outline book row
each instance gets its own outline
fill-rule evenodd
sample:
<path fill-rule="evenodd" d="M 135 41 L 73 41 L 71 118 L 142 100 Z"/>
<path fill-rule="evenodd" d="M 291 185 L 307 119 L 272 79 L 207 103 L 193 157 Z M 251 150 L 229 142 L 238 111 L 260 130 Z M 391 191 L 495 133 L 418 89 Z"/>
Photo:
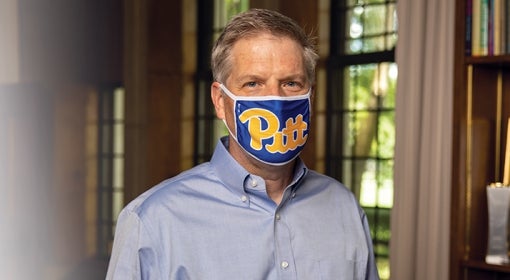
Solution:
<path fill-rule="evenodd" d="M 466 45 L 465 47 L 467 56 L 485 56 L 510 54 L 510 0 L 466 0 Z"/>

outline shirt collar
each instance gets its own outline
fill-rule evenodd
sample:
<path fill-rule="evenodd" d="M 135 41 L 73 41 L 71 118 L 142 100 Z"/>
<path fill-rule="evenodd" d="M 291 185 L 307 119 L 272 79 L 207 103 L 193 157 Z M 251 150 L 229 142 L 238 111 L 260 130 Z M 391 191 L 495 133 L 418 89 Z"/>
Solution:
<path fill-rule="evenodd" d="M 219 140 L 210 162 L 219 178 L 230 190 L 237 194 L 245 194 L 244 185 L 246 178 L 250 176 L 250 173 L 246 170 L 232 157 L 228 151 L 228 135 Z M 306 174 L 308 170 L 303 161 L 298 156 L 294 170 L 294 177 L 291 184 L 293 189 L 296 190 L 300 184 L 298 183 Z"/>
<path fill-rule="evenodd" d="M 295 165 L 293 179 L 291 184 L 295 192 L 300 185 L 299 182 L 307 173 L 308 171 L 308 169 L 302 160 L 298 157 Z"/>
<path fill-rule="evenodd" d="M 241 195 L 245 193 L 243 185 L 245 180 L 250 174 L 232 157 L 228 151 L 228 136 L 224 136 L 219 140 L 212 157 L 210 161 L 213 167 L 221 182 L 228 188 L 236 194 L 240 194 Z"/>

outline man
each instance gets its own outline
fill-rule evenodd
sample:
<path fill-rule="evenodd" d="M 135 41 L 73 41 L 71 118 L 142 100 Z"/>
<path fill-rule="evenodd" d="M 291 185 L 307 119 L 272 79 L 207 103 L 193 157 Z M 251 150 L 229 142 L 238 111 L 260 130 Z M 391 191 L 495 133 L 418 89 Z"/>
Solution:
<path fill-rule="evenodd" d="M 122 212 L 119 218 L 107 279 L 254 279 L 378 279 L 366 216 L 350 191 L 337 181 L 308 169 L 298 156 L 306 142 L 310 121 L 310 98 L 317 55 L 310 39 L 294 21 L 274 11 L 255 9 L 235 16 L 226 27 L 213 48 L 212 57 L 213 82 L 211 88 L 211 95 L 218 117 L 224 121 L 231 134 L 219 142 L 210 161 L 193 168 L 159 184 L 132 201 Z"/>

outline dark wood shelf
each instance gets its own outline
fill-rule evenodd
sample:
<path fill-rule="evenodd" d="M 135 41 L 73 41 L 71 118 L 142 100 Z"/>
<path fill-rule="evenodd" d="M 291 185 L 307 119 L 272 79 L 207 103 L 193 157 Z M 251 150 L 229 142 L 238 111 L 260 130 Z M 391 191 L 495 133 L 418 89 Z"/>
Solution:
<path fill-rule="evenodd" d="M 452 164 L 451 196 L 450 280 L 510 280 L 510 264 L 496 265 L 485 263 L 485 256 L 487 251 L 488 219 L 486 188 L 487 183 L 497 181 L 503 172 L 504 154 L 500 152 L 505 150 L 505 140 L 507 128 L 506 119 L 510 117 L 510 54 L 481 56 L 466 55 L 466 30 L 472 26 L 466 24 L 467 0 L 455 0 L 455 24 L 454 47 L 453 109 Z"/>
<path fill-rule="evenodd" d="M 466 64 L 475 65 L 480 65 L 495 66 L 499 67 L 503 66 L 506 67 L 510 67 L 510 55 L 506 54 L 507 55 L 487 56 L 470 56 L 465 58 L 465 60 Z"/>
<path fill-rule="evenodd" d="M 481 269 L 481 270 L 497 272 L 506 273 L 510 274 L 510 264 L 506 264 L 500 265 L 489 264 L 483 261 L 469 260 L 465 261 L 462 261 L 461 265 L 465 268 L 476 269 Z"/>

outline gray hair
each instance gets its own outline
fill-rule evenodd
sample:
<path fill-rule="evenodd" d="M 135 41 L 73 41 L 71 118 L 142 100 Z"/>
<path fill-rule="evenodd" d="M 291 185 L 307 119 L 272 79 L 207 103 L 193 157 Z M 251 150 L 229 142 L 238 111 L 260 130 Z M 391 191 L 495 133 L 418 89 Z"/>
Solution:
<path fill-rule="evenodd" d="M 303 49 L 303 60 L 308 80 L 313 83 L 315 79 L 315 67 L 319 56 L 316 51 L 314 41 L 311 37 L 307 35 L 304 31 L 294 20 L 275 11 L 263 9 L 252 9 L 234 16 L 226 26 L 215 44 L 212 50 L 211 64 L 213 79 L 218 82 L 225 83 L 232 70 L 232 64 L 230 54 L 234 44 L 241 39 L 263 33 L 269 33 L 274 35 L 287 37 L 297 42 Z"/>

